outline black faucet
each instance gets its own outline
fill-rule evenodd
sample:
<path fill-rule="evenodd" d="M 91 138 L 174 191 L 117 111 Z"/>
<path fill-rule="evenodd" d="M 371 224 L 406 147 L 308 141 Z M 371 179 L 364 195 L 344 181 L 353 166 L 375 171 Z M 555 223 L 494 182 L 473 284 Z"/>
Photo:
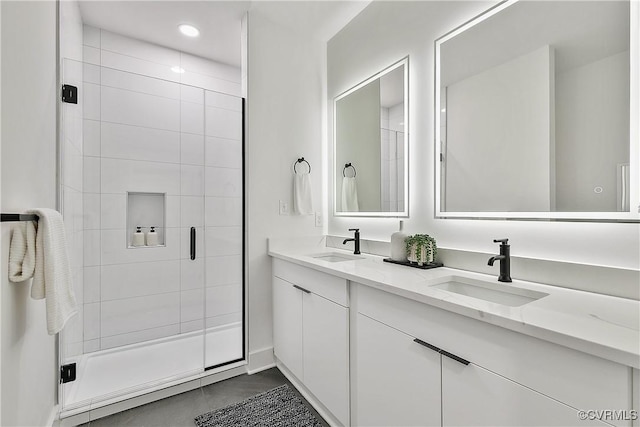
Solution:
<path fill-rule="evenodd" d="M 360 255 L 360 234 L 359 229 L 349 229 L 349 231 L 354 231 L 354 238 L 348 238 L 343 241 L 343 245 L 350 241 L 354 241 L 354 254 L 358 255 L 359 253 Z"/>
<path fill-rule="evenodd" d="M 493 241 L 496 243 L 501 243 L 500 248 L 500 255 L 491 257 L 488 261 L 488 265 L 492 267 L 496 260 L 500 261 L 500 273 L 497 281 L 504 282 L 512 282 L 510 275 L 510 245 L 507 245 L 508 239 L 494 239 Z"/>

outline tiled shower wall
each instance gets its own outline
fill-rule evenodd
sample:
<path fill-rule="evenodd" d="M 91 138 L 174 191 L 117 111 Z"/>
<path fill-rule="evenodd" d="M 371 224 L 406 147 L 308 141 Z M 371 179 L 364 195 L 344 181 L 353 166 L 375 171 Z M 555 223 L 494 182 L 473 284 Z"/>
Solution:
<path fill-rule="evenodd" d="M 89 27 L 84 28 L 84 305 L 84 353 L 115 347 L 241 321 L 242 301 L 242 190 L 240 69 Z M 126 219 L 127 192 L 165 193 L 165 247 L 130 248 Z M 192 226 L 197 228 L 198 259 L 189 260 L 189 233 Z M 179 75 L 169 69 L 176 65 L 186 69 Z"/>

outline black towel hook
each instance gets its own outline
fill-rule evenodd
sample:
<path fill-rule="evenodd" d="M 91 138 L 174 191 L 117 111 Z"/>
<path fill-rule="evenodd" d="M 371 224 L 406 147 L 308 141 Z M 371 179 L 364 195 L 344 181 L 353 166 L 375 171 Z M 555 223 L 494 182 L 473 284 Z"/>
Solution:
<path fill-rule="evenodd" d="M 308 165 L 309 173 L 311 172 L 311 167 L 308 161 L 303 157 L 299 158 L 298 158 L 296 162 L 295 161 L 293 166 L 294 170 L 294 173 L 298 173 L 297 172 L 296 168 L 297 164 L 304 162 Z"/>
<path fill-rule="evenodd" d="M 349 162 L 350 163 L 346 163 L 343 169 L 343 177 L 347 177 L 346 176 L 345 172 L 347 168 L 352 168 L 353 170 L 353 177 L 355 178 L 357 173 L 356 170 L 356 168 Z"/>

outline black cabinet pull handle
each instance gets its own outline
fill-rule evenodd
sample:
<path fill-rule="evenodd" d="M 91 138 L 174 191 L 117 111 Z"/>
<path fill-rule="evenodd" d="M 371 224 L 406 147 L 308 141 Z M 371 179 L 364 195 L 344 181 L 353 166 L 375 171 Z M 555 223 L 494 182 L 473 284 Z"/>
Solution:
<path fill-rule="evenodd" d="M 196 257 L 196 229 L 195 227 L 191 227 L 190 232 L 190 259 L 195 261 Z"/>
<path fill-rule="evenodd" d="M 302 291 L 306 293 L 310 293 L 312 292 L 308 290 L 301 287 L 297 285 L 293 285 L 293 287 Z"/>
<path fill-rule="evenodd" d="M 465 365 L 469 365 L 471 363 L 470 362 L 460 357 L 443 350 L 441 350 L 441 354 L 454 360 Z"/>
<path fill-rule="evenodd" d="M 418 344 L 422 346 L 426 347 L 439 353 L 442 351 L 437 347 L 436 347 L 417 338 L 416 337 L 413 341 Z"/>
<path fill-rule="evenodd" d="M 416 337 L 413 341 L 416 343 L 420 345 L 428 348 L 454 360 L 465 365 L 469 365 L 471 363 L 470 362 L 460 357 L 439 348 L 421 340 L 417 338 Z"/>

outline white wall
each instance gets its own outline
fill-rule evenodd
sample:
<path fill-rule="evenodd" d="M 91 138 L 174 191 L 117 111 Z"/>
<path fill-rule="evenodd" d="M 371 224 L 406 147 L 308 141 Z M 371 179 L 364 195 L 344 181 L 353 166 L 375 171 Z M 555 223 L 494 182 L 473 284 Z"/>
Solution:
<path fill-rule="evenodd" d="M 512 60 L 450 84 L 443 88 L 441 93 L 446 95 L 446 119 L 447 125 L 445 161 L 446 183 L 443 190 L 446 194 L 446 211 L 457 212 L 495 211 L 500 212 L 549 212 L 551 203 L 551 169 L 550 158 L 552 149 L 551 116 L 553 65 L 553 51 L 547 45 Z"/>
<path fill-rule="evenodd" d="M 246 168 L 248 253 L 249 349 L 250 370 L 272 360 L 271 260 L 267 253 L 267 237 L 321 235 L 323 230 L 315 227 L 313 215 L 304 216 L 278 215 L 279 200 L 292 202 L 292 167 L 297 158 L 304 156 L 312 166 L 311 175 L 314 209 L 322 212 L 322 187 L 323 153 L 322 146 L 324 127 L 322 119 L 326 105 L 324 91 L 325 45 L 273 23 L 258 12 L 248 12 L 248 67 Z"/>
<path fill-rule="evenodd" d="M 616 166 L 621 163 L 629 163 L 629 52 L 627 51 L 588 64 L 559 73 L 556 78 L 556 119 L 557 205 L 559 211 L 617 211 Z M 603 191 L 599 193 L 594 192 L 594 188 L 600 186 Z"/>
<path fill-rule="evenodd" d="M 48 1 L 36 2 L 4 2 L 0 3 L 1 12 L 2 112 L 1 155 L 2 169 L 1 212 L 16 212 L 33 207 L 56 208 L 56 103 L 58 95 L 56 75 L 56 3 Z M 2 223 L 1 288 L 1 334 L 2 418 L 0 422 L 3 426 L 42 426 L 51 421 L 52 410 L 56 404 L 57 368 L 55 337 L 47 334 L 44 301 L 30 299 L 30 282 L 17 284 L 8 282 L 6 271 L 10 231 L 16 224 Z"/>
<path fill-rule="evenodd" d="M 439 246 L 494 254 L 498 249 L 491 239 L 510 237 L 512 255 L 517 256 L 638 269 L 640 265 L 640 229 L 637 224 L 503 221 L 443 220 L 434 218 L 434 133 L 433 124 L 434 40 L 496 3 L 492 2 L 435 2 L 373 2 L 344 29 L 328 42 L 328 100 L 346 90 L 373 73 L 383 69 L 406 55 L 410 55 L 410 118 L 410 220 L 405 222 L 405 233 L 425 232 L 437 238 Z M 398 220 L 390 219 L 329 217 L 329 233 L 346 236 L 348 227 L 360 227 L 363 238 L 389 241 L 390 234 L 398 229 Z M 602 291 L 617 285 L 614 283 L 601 283 Z M 513 270 L 512 275 L 518 278 L 518 272 Z"/>

